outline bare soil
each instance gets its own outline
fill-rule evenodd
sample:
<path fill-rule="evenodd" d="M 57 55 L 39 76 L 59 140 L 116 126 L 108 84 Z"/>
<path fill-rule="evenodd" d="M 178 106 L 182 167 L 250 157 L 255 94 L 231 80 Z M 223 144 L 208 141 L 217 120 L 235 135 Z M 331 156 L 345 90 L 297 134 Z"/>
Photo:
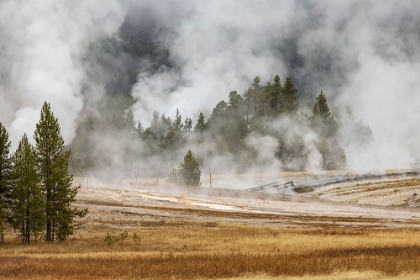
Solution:
<path fill-rule="evenodd" d="M 307 173 L 288 173 L 284 174 L 255 174 L 252 178 L 248 175 L 213 176 L 212 186 L 225 186 L 225 188 L 212 188 L 211 193 L 208 187 L 195 188 L 181 187 L 168 184 L 162 179 L 145 179 L 112 181 L 101 181 L 90 178 L 75 178 L 74 182 L 81 185 L 77 198 L 76 206 L 89 208 L 89 214 L 83 219 L 85 228 L 94 227 L 130 228 L 161 226 L 181 227 L 188 223 L 231 223 L 235 224 L 285 228 L 291 227 L 306 228 L 347 227 L 380 228 L 409 227 L 420 227 L 420 179 L 415 177 L 380 180 L 373 180 L 321 187 L 304 193 L 297 193 L 291 189 L 275 190 L 269 193 L 245 191 L 250 187 L 277 179 L 284 181 L 317 178 L 321 176 Z M 323 177 L 333 177 L 337 173 L 325 173 Z M 203 186 L 208 186 L 208 182 L 203 182 Z"/>

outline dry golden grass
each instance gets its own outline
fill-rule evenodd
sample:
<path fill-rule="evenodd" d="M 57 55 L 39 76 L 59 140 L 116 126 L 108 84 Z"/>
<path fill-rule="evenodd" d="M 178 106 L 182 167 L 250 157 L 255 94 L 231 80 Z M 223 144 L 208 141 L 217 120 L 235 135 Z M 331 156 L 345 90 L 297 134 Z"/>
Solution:
<path fill-rule="evenodd" d="M 379 279 L 385 279 L 399 276 L 406 279 L 417 279 L 420 274 L 420 231 L 413 229 L 389 229 L 385 230 L 363 229 L 327 229 L 313 230 L 291 229 L 272 229 L 260 227 L 249 227 L 212 223 L 195 223 L 183 228 L 175 228 L 161 227 L 130 230 L 126 238 L 107 245 L 104 241 L 107 230 L 89 229 L 63 243 L 22 245 L 8 237 L 8 244 L 0 246 L 0 279 L 204 279 L 277 279 L 273 277 L 304 277 L 298 279 Z M 109 231 L 110 237 L 121 238 L 122 230 Z"/>
<path fill-rule="evenodd" d="M 375 272 L 371 271 L 359 272 L 361 271 L 348 271 L 346 272 L 336 272 L 329 275 L 315 276 L 306 275 L 301 277 L 293 277 L 295 276 L 287 277 L 274 277 L 266 275 L 259 275 L 247 277 L 227 278 L 223 278 L 222 280 L 269 280 L 281 279 L 284 280 L 379 280 L 377 279 L 386 280 L 398 279 L 411 280 L 416 280 L 420 279 L 420 274 L 402 274 L 398 276 L 388 276 L 382 273 Z"/>

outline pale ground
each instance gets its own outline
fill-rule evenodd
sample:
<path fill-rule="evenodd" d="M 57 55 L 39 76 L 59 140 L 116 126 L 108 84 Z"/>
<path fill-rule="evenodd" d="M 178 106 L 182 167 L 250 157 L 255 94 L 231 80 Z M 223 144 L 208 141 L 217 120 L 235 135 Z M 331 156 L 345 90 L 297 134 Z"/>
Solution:
<path fill-rule="evenodd" d="M 212 193 L 210 197 L 209 181 L 204 181 L 202 188 L 188 188 L 169 185 L 162 179 L 146 179 L 114 181 L 95 180 L 91 178 L 75 178 L 74 183 L 82 186 L 78 193 L 76 206 L 88 208 L 90 212 L 85 219 L 90 226 L 127 228 L 149 226 L 181 226 L 186 223 L 234 223 L 244 225 L 257 225 L 275 227 L 302 227 L 306 228 L 331 227 L 420 227 L 420 186 L 389 188 L 376 186 L 372 191 L 372 184 L 364 184 L 380 180 L 373 180 L 321 187 L 306 193 L 297 193 L 290 188 L 270 191 L 272 193 L 257 193 L 246 191 L 246 189 L 275 181 L 283 182 L 305 180 L 310 181 L 334 177 L 337 173 L 331 172 L 317 175 L 306 173 L 281 173 L 245 175 L 212 176 Z M 381 181 L 391 181 L 411 178 L 392 178 Z"/>

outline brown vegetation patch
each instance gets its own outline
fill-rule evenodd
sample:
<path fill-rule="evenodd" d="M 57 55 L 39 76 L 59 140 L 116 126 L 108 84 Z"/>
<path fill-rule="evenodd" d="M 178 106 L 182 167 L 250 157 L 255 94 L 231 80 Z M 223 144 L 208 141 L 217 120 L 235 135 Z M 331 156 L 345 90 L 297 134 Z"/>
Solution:
<path fill-rule="evenodd" d="M 110 230 L 108 234 L 117 240 L 108 244 L 104 241 L 105 234 L 103 230 L 90 229 L 64 243 L 50 244 L 43 243 L 25 246 L 14 241 L 5 246 L 0 247 L 0 279 L 39 279 L 43 278 L 62 279 L 138 279 L 142 278 L 155 279 L 214 279 L 257 275 L 276 276 L 328 275 L 336 272 L 359 271 L 373 271 L 391 276 L 395 276 L 406 273 L 420 273 L 420 231 L 404 229 L 387 230 L 330 228 L 315 230 L 289 229 L 273 229 L 261 227 L 241 227 L 230 224 L 194 223 L 188 228 L 173 228 L 161 227 L 132 230 L 128 232 L 120 230 Z"/>

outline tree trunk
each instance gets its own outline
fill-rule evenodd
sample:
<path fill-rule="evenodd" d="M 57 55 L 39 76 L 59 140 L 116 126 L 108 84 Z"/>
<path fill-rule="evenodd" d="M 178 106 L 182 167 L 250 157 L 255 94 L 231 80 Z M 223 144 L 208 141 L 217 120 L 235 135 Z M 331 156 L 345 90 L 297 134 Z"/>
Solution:
<path fill-rule="evenodd" d="M 46 216 L 47 220 L 46 231 L 46 241 L 48 242 L 52 242 L 52 232 L 51 213 L 51 192 L 49 188 L 49 186 L 47 186 L 47 193 L 46 198 L 47 196 L 46 207 Z"/>

